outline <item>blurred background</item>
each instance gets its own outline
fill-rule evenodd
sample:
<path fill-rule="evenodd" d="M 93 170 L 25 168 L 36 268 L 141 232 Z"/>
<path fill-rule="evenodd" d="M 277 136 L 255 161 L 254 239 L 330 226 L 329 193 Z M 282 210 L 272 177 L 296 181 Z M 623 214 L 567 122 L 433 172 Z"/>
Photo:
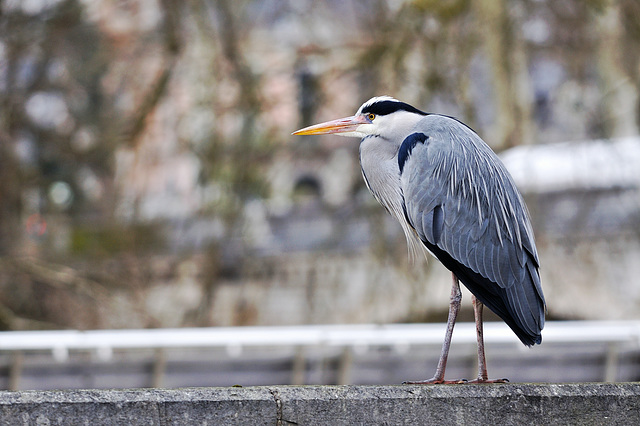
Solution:
<path fill-rule="evenodd" d="M 403 232 L 369 194 L 360 175 L 357 140 L 334 137 L 292 137 L 289 133 L 308 124 L 353 114 L 370 96 L 389 94 L 423 110 L 456 116 L 476 130 L 501 156 L 527 200 L 536 234 L 549 320 L 640 320 L 640 4 L 635 0 L 392 0 L 384 1 L 238 0 L 0 0 L 0 330 L 99 329 L 445 322 L 451 275 L 435 260 L 410 264 Z M 0 353 L 3 386 L 18 386 L 10 380 L 29 363 L 7 351 Z M 640 380 L 638 346 L 623 354 L 633 366 L 625 379 Z M 606 368 L 606 349 L 593 354 L 597 368 Z M 466 294 L 461 320 L 472 320 L 470 297 Z M 81 378 L 95 367 L 83 354 Z M 599 379 L 599 371 L 567 379 Z M 334 382 L 321 376 L 293 381 Z M 68 385 L 101 386 L 93 379 Z M 301 362 L 288 354 L 279 364 Z M 219 385 L 244 379 L 225 378 Z"/>

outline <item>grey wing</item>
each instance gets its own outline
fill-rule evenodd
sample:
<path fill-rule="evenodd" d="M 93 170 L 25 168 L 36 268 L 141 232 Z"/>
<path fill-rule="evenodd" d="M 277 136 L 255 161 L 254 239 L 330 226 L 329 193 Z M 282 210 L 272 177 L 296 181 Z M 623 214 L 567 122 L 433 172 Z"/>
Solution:
<path fill-rule="evenodd" d="M 538 271 L 539 263 L 531 226 L 526 207 L 512 179 L 499 159 L 477 134 L 461 123 L 449 117 L 429 115 L 420 122 L 415 133 L 407 138 L 401 146 L 398 159 L 401 172 L 401 182 L 406 217 L 428 250 L 453 272 L 474 295 L 505 321 L 525 344 L 541 343 L 541 331 L 544 325 L 545 304 Z"/>

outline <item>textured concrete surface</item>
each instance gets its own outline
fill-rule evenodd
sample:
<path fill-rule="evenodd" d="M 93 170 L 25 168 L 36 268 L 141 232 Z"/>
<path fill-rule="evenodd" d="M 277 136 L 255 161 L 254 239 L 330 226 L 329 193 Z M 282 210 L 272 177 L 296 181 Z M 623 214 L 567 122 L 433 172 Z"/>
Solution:
<path fill-rule="evenodd" d="M 640 383 L 618 384 L 502 384 L 498 385 L 380 386 L 290 386 L 213 388 L 112 390 L 92 390 L 0 392 L 0 425 L 191 425 L 340 425 L 369 424 L 386 425 L 409 424 L 457 424 L 461 425 L 484 424 L 520 425 L 529 423 L 539 425 L 621 425 L 640 424 Z"/>

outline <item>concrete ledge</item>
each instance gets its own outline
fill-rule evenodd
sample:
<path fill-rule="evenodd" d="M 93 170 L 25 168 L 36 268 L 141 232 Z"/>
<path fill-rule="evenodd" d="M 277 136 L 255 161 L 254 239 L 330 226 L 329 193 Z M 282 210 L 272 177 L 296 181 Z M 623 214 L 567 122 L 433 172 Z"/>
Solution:
<path fill-rule="evenodd" d="M 188 425 L 201 424 L 216 425 L 239 424 L 247 425 L 406 424 L 503 424 L 507 425 L 536 424 L 588 425 L 617 424 L 640 424 L 640 383 L 617 384 L 525 384 L 409 386 L 291 386 L 210 388 L 113 390 L 92 390 L 0 392 L 0 425 L 69 425 L 80 424 L 103 425 Z"/>

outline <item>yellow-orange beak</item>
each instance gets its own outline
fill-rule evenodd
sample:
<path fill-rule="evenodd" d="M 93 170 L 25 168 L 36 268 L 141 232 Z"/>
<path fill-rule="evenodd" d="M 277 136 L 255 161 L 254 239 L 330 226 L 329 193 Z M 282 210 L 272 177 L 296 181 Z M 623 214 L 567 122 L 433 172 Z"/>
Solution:
<path fill-rule="evenodd" d="M 315 135 L 326 134 L 343 133 L 354 132 L 361 125 L 370 123 L 365 116 L 352 116 L 350 117 L 342 118 L 314 125 L 298 130 L 292 133 L 292 135 Z"/>

